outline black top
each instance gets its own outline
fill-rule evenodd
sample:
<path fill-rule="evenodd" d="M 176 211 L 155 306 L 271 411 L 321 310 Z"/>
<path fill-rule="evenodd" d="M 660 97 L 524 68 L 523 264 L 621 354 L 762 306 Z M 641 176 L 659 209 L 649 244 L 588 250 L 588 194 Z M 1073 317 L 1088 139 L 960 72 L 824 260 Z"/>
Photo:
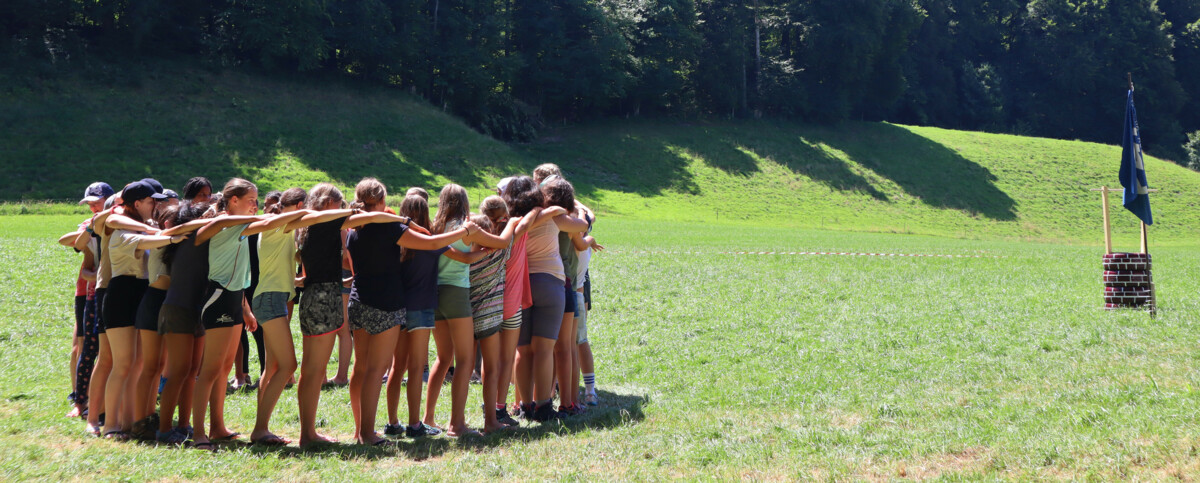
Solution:
<path fill-rule="evenodd" d="M 258 255 L 258 246 L 260 234 L 255 234 L 247 237 L 249 246 L 250 268 L 251 281 L 249 286 L 244 291 L 245 297 L 249 300 L 253 300 L 259 280 L 260 263 Z"/>
<path fill-rule="evenodd" d="M 384 311 L 395 311 L 405 307 L 405 300 L 401 276 L 401 248 L 397 243 L 407 230 L 406 226 L 398 222 L 367 224 L 351 232 L 347 245 L 354 263 L 354 278 L 350 299 Z"/>
<path fill-rule="evenodd" d="M 412 250 L 413 255 L 410 259 L 403 262 L 401 266 L 401 274 L 406 303 L 406 310 L 413 311 L 434 309 L 437 305 L 438 299 L 437 287 L 438 283 L 438 260 L 450 247 L 444 247 L 437 250 Z"/>
<path fill-rule="evenodd" d="M 189 309 L 200 310 L 202 306 L 204 293 L 208 283 L 209 261 L 209 243 L 205 242 L 199 246 L 195 245 L 196 233 L 188 234 L 186 240 L 179 244 L 171 264 L 170 272 L 171 282 L 163 303 Z"/>
<path fill-rule="evenodd" d="M 342 247 L 340 231 L 346 217 L 337 219 L 313 225 L 307 228 L 307 237 L 304 243 L 300 248 L 301 259 L 305 273 L 305 283 L 340 283 L 342 279 Z"/>

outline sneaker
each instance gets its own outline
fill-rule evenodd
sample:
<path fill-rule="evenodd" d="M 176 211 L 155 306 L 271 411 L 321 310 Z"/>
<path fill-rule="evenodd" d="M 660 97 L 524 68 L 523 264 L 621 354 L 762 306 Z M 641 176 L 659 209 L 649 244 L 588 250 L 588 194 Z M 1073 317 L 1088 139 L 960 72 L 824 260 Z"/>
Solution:
<path fill-rule="evenodd" d="M 577 403 L 570 406 L 560 406 L 559 413 L 565 416 L 577 416 L 583 413 L 585 410 L 583 406 Z"/>
<path fill-rule="evenodd" d="M 532 421 L 533 413 L 533 404 L 518 403 L 514 403 L 514 415 L 519 418 Z"/>
<path fill-rule="evenodd" d="M 416 438 L 428 436 L 436 436 L 442 433 L 440 429 L 429 426 L 421 422 L 416 428 L 409 426 L 405 428 L 405 435 L 410 438 Z"/>
<path fill-rule="evenodd" d="M 405 434 L 405 426 L 399 423 L 395 424 L 389 424 L 384 425 L 384 434 L 388 436 L 400 436 Z"/>
<path fill-rule="evenodd" d="M 519 422 L 514 419 L 508 412 L 507 408 L 501 408 L 496 410 L 496 417 L 499 423 L 509 427 L 514 427 L 519 426 Z"/>
<path fill-rule="evenodd" d="M 598 406 L 599 402 L 598 394 L 594 393 L 588 393 L 583 397 L 583 401 L 589 406 Z"/>
<path fill-rule="evenodd" d="M 471 384 L 481 384 L 482 380 L 480 374 L 477 372 L 472 372 L 472 374 L 469 381 Z"/>
<path fill-rule="evenodd" d="M 538 422 L 548 422 L 562 419 L 564 415 L 558 411 L 554 410 L 552 401 L 536 408 L 533 412 L 531 419 Z"/>

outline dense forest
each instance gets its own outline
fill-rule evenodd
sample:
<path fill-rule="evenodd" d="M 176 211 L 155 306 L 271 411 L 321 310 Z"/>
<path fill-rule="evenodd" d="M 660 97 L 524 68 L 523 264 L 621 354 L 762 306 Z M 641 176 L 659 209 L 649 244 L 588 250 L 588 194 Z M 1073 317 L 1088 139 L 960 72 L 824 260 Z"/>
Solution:
<path fill-rule="evenodd" d="M 848 119 L 874 120 L 1116 143 L 1120 137 L 1127 71 L 1136 82 L 1139 113 L 1148 151 L 1200 168 L 1200 131 L 1200 106 L 1200 2 L 1193 0 L 227 0 L 7 0 L 0 2 L 0 52 L 13 61 L 70 62 L 80 58 L 185 57 L 219 66 L 244 65 L 276 72 L 331 72 L 404 88 L 461 117 L 481 131 L 505 140 L 529 140 L 542 125 L 606 117 L 778 117 L 825 123 Z"/>

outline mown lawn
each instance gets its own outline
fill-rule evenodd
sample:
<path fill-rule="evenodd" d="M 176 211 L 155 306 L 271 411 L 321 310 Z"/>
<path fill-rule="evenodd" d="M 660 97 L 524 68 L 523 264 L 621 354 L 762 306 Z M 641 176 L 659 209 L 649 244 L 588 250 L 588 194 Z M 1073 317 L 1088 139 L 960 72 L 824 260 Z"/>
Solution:
<path fill-rule="evenodd" d="M 1142 312 L 1102 311 L 1098 247 L 979 241 L 609 218 L 598 223 L 596 235 L 610 249 L 595 258 L 596 303 L 590 323 L 604 405 L 561 427 L 523 427 L 506 435 L 463 441 L 442 438 L 380 451 L 346 444 L 321 452 L 229 446 L 214 454 L 86 437 L 79 421 L 65 419 L 71 285 L 78 258 L 52 241 L 76 222 L 75 216 L 0 216 L 0 222 L 0 386 L 0 480 L 284 479 L 289 480 L 478 479 L 754 479 L 938 477 L 950 479 L 1035 478 L 1162 479 L 1200 472 L 1197 409 L 1200 405 L 1197 339 L 1200 257 L 1193 246 L 1154 251 L 1161 309 L 1155 320 Z M 324 392 L 320 411 L 325 431 L 349 441 L 352 428 L 347 392 L 343 389 Z M 722 254 L 747 251 L 820 251 L 961 255 L 965 257 L 897 257 Z M 274 419 L 277 432 L 293 438 L 299 434 L 294 389 L 286 391 Z M 238 394 L 228 404 L 231 428 L 245 432 L 253 423 L 254 397 Z M 475 385 L 468 408 L 479 402 Z M 438 414 L 448 415 L 448 394 Z"/>

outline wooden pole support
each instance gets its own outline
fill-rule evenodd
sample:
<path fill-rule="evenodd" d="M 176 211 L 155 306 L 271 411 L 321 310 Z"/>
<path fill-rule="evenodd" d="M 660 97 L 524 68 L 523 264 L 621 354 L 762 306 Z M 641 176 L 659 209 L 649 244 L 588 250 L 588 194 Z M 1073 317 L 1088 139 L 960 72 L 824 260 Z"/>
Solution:
<path fill-rule="evenodd" d="M 1112 254 L 1112 243 L 1109 206 L 1108 194 L 1109 190 L 1105 187 L 1101 187 L 1103 222 L 1104 238 L 1106 254 Z"/>
<path fill-rule="evenodd" d="M 1148 254 L 1147 237 L 1147 225 L 1143 222 L 1141 222 L 1140 226 L 1141 234 L 1141 249 L 1140 253 Z"/>

